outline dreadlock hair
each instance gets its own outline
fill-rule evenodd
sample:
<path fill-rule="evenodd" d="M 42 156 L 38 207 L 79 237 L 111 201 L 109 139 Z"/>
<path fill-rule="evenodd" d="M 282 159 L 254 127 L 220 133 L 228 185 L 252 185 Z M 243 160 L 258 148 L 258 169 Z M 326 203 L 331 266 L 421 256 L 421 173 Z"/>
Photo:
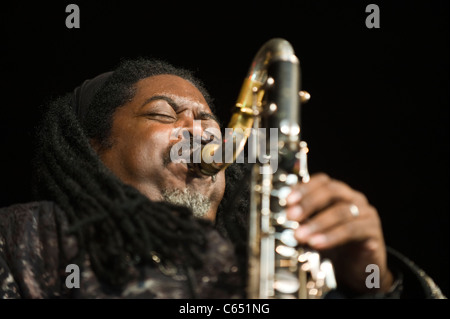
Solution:
<path fill-rule="evenodd" d="M 36 199 L 53 201 L 66 213 L 69 226 L 68 233 L 76 235 L 78 243 L 77 265 L 82 265 L 87 257 L 92 268 L 99 279 L 110 289 L 121 288 L 130 278 L 128 267 L 141 263 L 151 263 L 152 257 L 151 252 L 155 252 L 164 260 L 195 269 L 202 264 L 206 244 L 205 231 L 213 225 L 205 220 L 194 218 L 192 213 L 188 208 L 176 206 L 168 203 L 151 201 L 136 189 L 122 182 L 103 164 L 90 144 L 88 139 L 94 139 L 101 143 L 102 147 L 110 147 L 109 139 L 114 111 L 133 98 L 136 88 L 135 84 L 141 79 L 160 74 L 170 74 L 179 76 L 193 83 L 203 94 L 212 109 L 212 100 L 200 81 L 195 78 L 190 71 L 177 68 L 161 60 L 136 59 L 122 62 L 95 95 L 84 118 L 79 120 L 70 104 L 71 94 L 59 97 L 50 103 L 37 133 L 36 152 L 34 174 Z M 224 206 L 231 207 L 226 197 L 219 207 L 218 220 L 221 225 L 220 230 L 227 234 L 228 223 L 237 221 L 237 210 L 228 218 L 224 218 Z M 231 182 L 237 181 L 239 174 L 232 164 L 229 169 Z M 232 233 L 231 238 L 240 241 L 244 238 Z M 227 178 L 227 189 L 233 189 Z"/>

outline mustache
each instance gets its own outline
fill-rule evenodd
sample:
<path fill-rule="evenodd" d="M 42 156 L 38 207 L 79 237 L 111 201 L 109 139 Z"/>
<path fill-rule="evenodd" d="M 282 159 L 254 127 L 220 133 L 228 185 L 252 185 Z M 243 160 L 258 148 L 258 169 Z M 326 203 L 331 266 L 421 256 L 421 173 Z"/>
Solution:
<path fill-rule="evenodd" d="M 212 135 L 210 138 L 198 137 L 194 140 L 194 136 L 190 133 L 188 137 L 184 135 L 181 140 L 175 141 L 168 146 L 163 152 L 163 165 L 166 166 L 172 162 L 171 156 L 175 150 L 174 146 L 177 145 L 179 148 L 181 144 L 183 147 L 178 149 L 177 159 L 185 160 L 186 163 L 193 163 L 193 156 L 194 152 L 202 152 L 202 145 L 208 144 L 212 141 L 214 141 L 214 137 Z"/>

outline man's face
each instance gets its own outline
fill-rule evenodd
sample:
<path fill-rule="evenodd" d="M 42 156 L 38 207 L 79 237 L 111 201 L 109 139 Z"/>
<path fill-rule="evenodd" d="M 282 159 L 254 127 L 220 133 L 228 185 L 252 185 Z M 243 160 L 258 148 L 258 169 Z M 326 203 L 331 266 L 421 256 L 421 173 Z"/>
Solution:
<path fill-rule="evenodd" d="M 188 170 L 187 165 L 183 163 L 175 163 L 170 160 L 170 151 L 173 145 L 181 141 L 174 132 L 187 129 L 194 136 L 193 120 L 201 120 L 201 130 L 209 128 L 220 128 L 203 96 L 197 88 L 189 82 L 179 77 L 172 75 L 158 75 L 141 80 L 136 84 L 137 90 L 133 100 L 115 110 L 111 134 L 112 147 L 106 150 L 99 151 L 99 155 L 104 164 L 124 182 L 135 187 L 151 200 L 163 200 L 178 193 L 188 193 L 194 197 L 196 202 L 210 201 L 210 205 L 207 209 L 207 218 L 214 219 L 218 205 L 222 199 L 225 187 L 225 177 L 224 170 L 218 173 L 214 182 L 210 176 L 200 176 Z"/>

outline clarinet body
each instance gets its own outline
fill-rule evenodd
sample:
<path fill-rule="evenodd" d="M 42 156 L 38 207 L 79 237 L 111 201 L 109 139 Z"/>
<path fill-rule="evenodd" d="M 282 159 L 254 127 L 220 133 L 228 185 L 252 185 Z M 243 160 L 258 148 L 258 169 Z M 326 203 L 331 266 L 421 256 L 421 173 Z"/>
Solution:
<path fill-rule="evenodd" d="M 235 110 L 227 127 L 231 129 L 223 137 L 221 144 L 206 144 L 202 150 L 202 160 L 197 169 L 207 175 L 214 175 L 234 162 L 247 143 L 251 145 L 259 160 L 254 164 L 251 179 L 251 199 L 249 216 L 248 271 L 247 296 L 253 299 L 316 299 L 324 297 L 327 292 L 336 287 L 333 266 L 329 260 L 321 260 L 319 253 L 307 247 L 300 246 L 294 237 L 294 230 L 300 226 L 298 222 L 287 220 L 285 211 L 286 199 L 292 187 L 299 182 L 306 183 L 310 180 L 307 165 L 308 146 L 300 137 L 300 105 L 309 99 L 309 94 L 300 90 L 300 64 L 290 43 L 283 39 L 275 38 L 266 42 L 255 55 L 243 84 L 235 106 Z M 231 141 L 233 152 L 226 152 L 226 143 Z M 220 154 L 221 161 L 217 161 L 217 154 Z"/>

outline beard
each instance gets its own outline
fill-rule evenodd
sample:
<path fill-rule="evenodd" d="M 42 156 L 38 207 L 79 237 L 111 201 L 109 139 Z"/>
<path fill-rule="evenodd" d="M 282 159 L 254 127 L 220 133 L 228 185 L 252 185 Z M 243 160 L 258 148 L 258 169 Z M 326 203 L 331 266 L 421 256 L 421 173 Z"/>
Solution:
<path fill-rule="evenodd" d="M 198 218 L 205 218 L 211 206 L 211 202 L 209 198 L 202 194 L 195 192 L 188 188 L 180 190 L 181 189 L 168 189 L 162 192 L 163 200 L 169 203 L 189 208 L 193 213 L 194 216 Z"/>
<path fill-rule="evenodd" d="M 170 188 L 163 190 L 162 195 L 164 201 L 172 204 L 186 207 L 190 209 L 193 213 L 194 217 L 201 218 L 205 218 L 211 206 L 211 200 L 206 196 L 192 189 L 192 188 L 187 187 L 183 189 L 174 188 Z M 173 144 L 167 148 L 163 154 L 163 164 L 166 168 L 172 161 L 170 155 Z M 188 162 L 190 158 L 186 158 Z M 193 172 L 190 174 L 194 174 Z"/>

